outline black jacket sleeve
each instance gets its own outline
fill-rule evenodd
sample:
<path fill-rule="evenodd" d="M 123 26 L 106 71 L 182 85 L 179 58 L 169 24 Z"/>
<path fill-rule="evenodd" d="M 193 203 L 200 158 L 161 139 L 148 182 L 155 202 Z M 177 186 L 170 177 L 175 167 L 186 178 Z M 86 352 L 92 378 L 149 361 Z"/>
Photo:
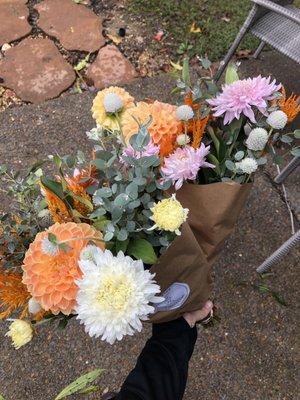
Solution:
<path fill-rule="evenodd" d="M 148 340 L 138 359 L 135 367 L 124 382 L 120 392 L 115 399 L 119 400 L 181 400 L 185 390 L 188 372 L 188 364 L 192 354 L 197 337 L 197 327 L 191 328 L 183 317 L 179 319 L 165 323 L 158 324 L 154 324 L 152 337 Z"/>

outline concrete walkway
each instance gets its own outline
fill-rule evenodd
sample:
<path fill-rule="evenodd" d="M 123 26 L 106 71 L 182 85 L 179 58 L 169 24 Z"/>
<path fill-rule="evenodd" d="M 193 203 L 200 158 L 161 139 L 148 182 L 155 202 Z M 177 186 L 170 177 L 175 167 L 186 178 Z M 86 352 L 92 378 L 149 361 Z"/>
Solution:
<path fill-rule="evenodd" d="M 273 268 L 274 275 L 270 276 L 265 283 L 284 297 L 289 307 L 283 307 L 270 296 L 259 293 L 252 285 L 260 283 L 254 268 L 290 236 L 289 215 L 280 193 L 265 174 L 260 174 L 257 178 L 248 202 L 242 214 L 235 232 L 225 246 L 220 259 L 215 266 L 215 285 L 214 300 L 219 310 L 221 322 L 210 329 L 200 331 L 194 355 L 190 365 L 190 375 L 185 400 L 296 400 L 299 395 L 299 385 L 296 375 L 295 347 L 296 327 L 295 311 L 299 279 L 296 267 L 299 263 L 300 251 L 295 249 L 285 261 Z M 99 340 L 89 338 L 75 320 L 63 332 L 47 326 L 40 328 L 38 336 L 28 345 L 17 352 L 12 348 L 8 339 L 4 337 L 8 324 L 0 324 L 0 393 L 8 400 L 52 400 L 61 389 L 81 374 L 97 367 L 105 368 L 106 372 L 100 380 L 104 388 L 117 389 L 134 364 L 139 352 L 150 333 L 150 327 L 146 326 L 143 333 L 113 346 L 105 345 Z M 86 93 L 81 95 L 70 95 L 35 106 L 31 105 L 8 110 L 0 115 L 0 161 L 16 167 L 25 168 L 33 162 L 56 151 L 62 154 L 83 148 L 88 152 L 89 146 L 84 133 L 94 125 L 90 112 L 92 96 Z M 137 98 L 150 97 L 171 101 L 169 94 L 172 82 L 165 78 L 139 80 L 130 90 Z M 90 395 L 89 399 L 99 399 L 99 395 Z"/>

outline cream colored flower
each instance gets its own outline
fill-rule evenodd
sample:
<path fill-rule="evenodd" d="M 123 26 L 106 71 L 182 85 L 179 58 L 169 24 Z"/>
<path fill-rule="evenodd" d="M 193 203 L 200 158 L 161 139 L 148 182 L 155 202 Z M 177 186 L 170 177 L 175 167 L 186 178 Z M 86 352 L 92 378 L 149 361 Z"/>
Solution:
<path fill-rule="evenodd" d="M 31 325 L 29 322 L 22 320 L 17 319 L 12 322 L 6 335 L 10 337 L 13 343 L 13 346 L 17 349 L 18 349 L 29 342 L 30 342 L 33 336 L 33 330 Z"/>
<path fill-rule="evenodd" d="M 156 303 L 160 302 L 164 299 L 156 296 L 160 291 L 160 287 L 153 281 L 154 275 L 147 270 L 144 270 L 142 260 L 136 261 L 120 252 L 115 257 L 109 250 L 103 251 L 96 247 L 92 251 L 91 246 L 87 250 L 82 252 L 82 257 L 79 263 L 82 273 L 82 277 L 76 282 L 79 288 L 77 298 L 77 306 L 76 310 L 78 314 L 77 318 L 84 324 L 86 332 L 91 336 L 99 337 L 112 345 L 116 340 L 120 340 L 126 335 L 133 335 L 136 330 L 141 332 L 142 326 L 141 321 L 148 319 L 148 315 L 154 312 L 155 309 L 151 303 Z"/>
<path fill-rule="evenodd" d="M 134 98 L 127 92 L 122 88 L 112 86 L 101 91 L 99 91 L 94 99 L 92 107 L 92 113 L 93 117 L 96 121 L 97 125 L 103 129 L 106 129 L 112 131 L 119 130 L 119 124 L 117 118 L 111 113 L 112 111 L 107 112 L 106 108 L 109 107 L 109 111 L 113 109 L 115 112 L 115 108 L 110 108 L 117 105 L 111 102 L 112 98 L 112 94 L 116 95 L 120 101 L 117 102 L 119 107 L 122 103 L 122 107 L 120 111 L 118 111 L 119 117 L 121 118 L 123 113 L 129 108 L 134 107 Z"/>
<path fill-rule="evenodd" d="M 161 200 L 152 207 L 151 210 L 153 214 L 150 218 L 154 221 L 155 225 L 151 229 L 157 228 L 162 230 L 174 232 L 178 235 L 182 234 L 179 229 L 183 223 L 187 220 L 187 216 L 189 211 L 187 208 L 183 208 L 180 202 L 176 198 L 174 193 L 171 198 Z"/>

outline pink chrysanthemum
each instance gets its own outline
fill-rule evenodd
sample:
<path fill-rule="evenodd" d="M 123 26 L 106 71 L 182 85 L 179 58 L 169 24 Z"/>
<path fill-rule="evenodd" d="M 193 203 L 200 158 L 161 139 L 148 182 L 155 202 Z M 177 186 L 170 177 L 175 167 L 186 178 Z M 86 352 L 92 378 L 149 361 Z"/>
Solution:
<path fill-rule="evenodd" d="M 123 151 L 123 156 L 134 157 L 132 158 L 138 159 L 142 157 L 149 157 L 155 155 L 159 155 L 160 148 L 157 144 L 156 146 L 152 141 L 150 141 L 147 146 L 144 147 L 143 151 L 140 152 L 133 149 L 132 145 L 128 145 Z M 121 160 L 127 164 L 127 160 L 126 162 L 121 156 Z"/>
<path fill-rule="evenodd" d="M 191 146 L 187 146 L 183 148 L 177 148 L 176 151 L 166 158 L 164 160 L 165 163 L 161 170 L 164 175 L 165 179 L 171 179 L 177 191 L 180 188 L 185 180 L 192 180 L 196 179 L 198 171 L 202 167 L 207 167 L 214 168 L 214 165 L 209 163 L 205 161 L 205 157 L 209 154 L 210 146 L 205 147 L 203 142 L 199 148 L 195 149 Z"/>
<path fill-rule="evenodd" d="M 271 77 L 265 78 L 260 75 L 254 78 L 250 78 L 236 81 L 229 85 L 225 85 L 222 87 L 222 91 L 216 98 L 208 100 L 208 102 L 212 107 L 214 112 L 213 116 L 218 117 L 224 114 L 224 124 L 229 124 L 234 118 L 239 119 L 242 113 L 254 123 L 256 122 L 254 112 L 252 107 L 256 107 L 260 112 L 264 114 L 268 106 L 267 101 L 274 99 L 274 93 L 280 89 L 281 85 L 277 85 L 275 80 L 271 81 Z"/>

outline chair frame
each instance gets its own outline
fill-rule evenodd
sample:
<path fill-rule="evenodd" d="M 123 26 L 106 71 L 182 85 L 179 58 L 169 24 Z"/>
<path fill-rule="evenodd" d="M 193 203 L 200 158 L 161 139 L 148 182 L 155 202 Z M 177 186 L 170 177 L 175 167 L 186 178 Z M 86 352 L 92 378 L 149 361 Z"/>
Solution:
<path fill-rule="evenodd" d="M 269 0 L 251 0 L 254 4 L 247 17 L 239 32 L 224 59 L 221 63 L 219 68 L 214 77 L 214 80 L 217 82 L 220 78 L 244 37 L 248 32 L 253 24 L 260 18 L 268 12 L 271 11 L 275 12 L 293 21 L 300 25 L 300 18 L 288 9 L 281 5 Z M 254 54 L 254 58 L 257 58 L 261 52 L 265 44 L 266 43 L 262 40 Z M 293 0 L 291 1 L 287 0 L 286 3 L 288 4 L 292 4 Z"/>

